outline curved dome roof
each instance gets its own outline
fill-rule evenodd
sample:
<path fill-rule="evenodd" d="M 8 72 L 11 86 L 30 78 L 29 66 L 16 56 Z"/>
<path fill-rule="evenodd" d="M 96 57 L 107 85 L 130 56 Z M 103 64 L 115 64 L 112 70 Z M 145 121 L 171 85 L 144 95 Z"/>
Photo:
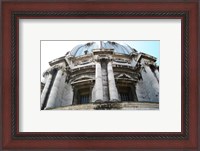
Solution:
<path fill-rule="evenodd" d="M 71 53 L 71 55 L 76 57 L 91 53 L 92 53 L 93 49 L 100 49 L 100 45 L 99 43 L 101 42 L 89 42 L 91 43 L 81 44 L 76 46 L 72 49 L 70 53 Z M 123 45 L 116 42 L 106 41 L 108 42 L 102 42 L 102 46 L 101 47 L 105 49 L 114 49 L 114 52 L 117 53 L 126 54 L 130 54 L 132 52 L 138 52 L 133 48 L 132 48 L 128 45 Z"/>

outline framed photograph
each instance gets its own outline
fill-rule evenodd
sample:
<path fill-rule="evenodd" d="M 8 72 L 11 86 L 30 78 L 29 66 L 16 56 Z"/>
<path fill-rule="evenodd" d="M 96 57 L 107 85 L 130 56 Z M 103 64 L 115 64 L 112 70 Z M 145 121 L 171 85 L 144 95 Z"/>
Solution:
<path fill-rule="evenodd" d="M 199 1 L 189 1 L 162 2 L 154 1 L 150 2 L 142 1 L 124 2 L 120 1 L 96 2 L 76 2 L 50 1 L 38 2 L 2 1 L 2 8 L 2 98 L 2 138 L 3 149 L 156 149 L 172 149 L 179 150 L 188 149 L 199 150 L 199 115 L 198 110 L 199 106 L 198 95 L 198 52 L 199 28 L 198 23 Z"/>

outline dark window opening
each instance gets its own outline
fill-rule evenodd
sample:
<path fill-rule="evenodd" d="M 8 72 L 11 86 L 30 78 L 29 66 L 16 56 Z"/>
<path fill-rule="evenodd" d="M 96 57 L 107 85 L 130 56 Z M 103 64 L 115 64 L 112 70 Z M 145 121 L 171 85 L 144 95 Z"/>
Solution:
<path fill-rule="evenodd" d="M 128 102 L 137 101 L 137 96 L 136 95 L 135 88 L 132 86 L 118 86 L 118 90 L 120 99 L 122 102 Z"/>
<path fill-rule="evenodd" d="M 75 104 L 86 104 L 90 102 L 91 96 L 90 88 L 81 88 L 83 89 L 79 89 L 76 97 L 77 99 L 77 103 Z"/>
<path fill-rule="evenodd" d="M 83 104 L 87 104 L 91 102 L 92 100 L 91 101 L 92 97 L 92 87 L 88 85 L 77 85 L 76 88 L 75 86 L 73 91 L 74 91 L 73 101 L 73 105 Z"/>
<path fill-rule="evenodd" d="M 85 104 L 89 103 L 89 94 L 87 95 L 81 95 L 80 98 L 80 104 Z"/>
<path fill-rule="evenodd" d="M 129 93 L 120 93 L 121 101 L 130 101 Z"/>

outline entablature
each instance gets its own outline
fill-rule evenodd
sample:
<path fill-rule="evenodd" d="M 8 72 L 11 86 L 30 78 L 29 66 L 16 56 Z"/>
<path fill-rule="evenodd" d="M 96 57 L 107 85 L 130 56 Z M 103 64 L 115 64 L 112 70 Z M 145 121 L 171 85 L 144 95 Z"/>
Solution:
<path fill-rule="evenodd" d="M 60 57 L 49 62 L 50 67 L 51 66 L 64 62 L 66 65 L 67 63 L 65 59 L 65 56 L 61 56 L 63 57 Z"/>

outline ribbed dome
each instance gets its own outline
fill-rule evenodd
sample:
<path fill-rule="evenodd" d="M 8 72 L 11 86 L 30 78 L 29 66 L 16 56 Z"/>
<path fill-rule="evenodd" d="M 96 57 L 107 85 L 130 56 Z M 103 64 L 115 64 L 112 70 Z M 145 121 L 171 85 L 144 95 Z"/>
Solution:
<path fill-rule="evenodd" d="M 92 42 L 91 43 L 81 44 L 76 46 L 72 49 L 70 53 L 71 53 L 71 55 L 76 57 L 84 55 L 86 52 L 89 53 L 91 53 L 93 49 L 96 49 L 100 47 L 96 44 L 98 43 Z"/>
<path fill-rule="evenodd" d="M 71 55 L 76 57 L 91 53 L 92 53 L 93 49 L 99 49 L 100 47 L 100 42 L 89 42 L 91 43 L 81 44 L 76 46 L 72 49 L 70 53 L 71 53 Z M 104 49 L 114 49 L 115 54 L 116 53 L 125 54 L 130 54 L 132 52 L 137 52 L 136 50 L 132 48 L 128 45 L 123 45 L 116 42 L 106 41 L 108 42 L 102 42 L 102 46 L 101 47 Z"/>
<path fill-rule="evenodd" d="M 128 45 L 124 45 L 114 42 L 109 41 L 107 42 L 102 44 L 103 46 L 102 47 L 106 49 L 114 49 L 114 52 L 124 54 L 129 54 L 134 51 L 136 52 L 136 50 L 132 48 Z"/>

